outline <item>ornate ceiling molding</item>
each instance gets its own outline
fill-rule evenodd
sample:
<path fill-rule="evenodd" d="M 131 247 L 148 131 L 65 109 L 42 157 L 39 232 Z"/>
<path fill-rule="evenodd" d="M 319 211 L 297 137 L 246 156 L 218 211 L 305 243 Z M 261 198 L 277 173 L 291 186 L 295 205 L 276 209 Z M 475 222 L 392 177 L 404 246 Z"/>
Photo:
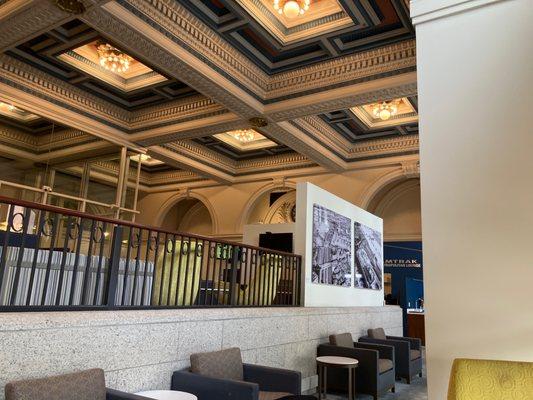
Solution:
<path fill-rule="evenodd" d="M 392 156 L 394 155 L 413 154 L 418 154 L 419 148 L 419 139 L 418 135 L 407 135 L 405 136 L 395 137 L 383 139 L 379 139 L 353 144 L 350 150 L 350 159 L 353 160 Z"/>
<path fill-rule="evenodd" d="M 347 84 L 360 81 L 365 78 L 381 76 L 416 67 L 416 45 L 414 40 L 408 40 L 379 48 L 358 53 L 303 67 L 297 70 L 273 75 L 269 81 L 266 89 L 267 99 L 271 102 L 296 93 L 316 92 L 317 89 L 332 88 L 341 84 Z"/>
<path fill-rule="evenodd" d="M 264 111 L 272 120 L 279 121 L 291 120 L 305 116 L 322 114 L 328 112 L 337 110 L 346 109 L 359 105 L 367 104 L 388 99 L 413 96 L 417 94 L 416 72 L 410 72 L 402 74 L 363 82 L 350 86 L 344 86 L 328 91 L 308 95 L 300 98 L 283 100 L 266 106 Z"/>

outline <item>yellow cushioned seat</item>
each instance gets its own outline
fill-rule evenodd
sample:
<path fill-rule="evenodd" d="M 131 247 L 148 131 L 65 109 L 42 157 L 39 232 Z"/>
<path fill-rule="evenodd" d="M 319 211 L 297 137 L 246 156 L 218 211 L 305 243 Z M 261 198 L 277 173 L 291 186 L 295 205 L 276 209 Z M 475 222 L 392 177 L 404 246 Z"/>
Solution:
<path fill-rule="evenodd" d="M 533 399 L 533 363 L 529 362 L 495 361 L 490 360 L 456 359 L 453 364 L 450 378 L 448 394 L 448 400 L 529 400 Z"/>

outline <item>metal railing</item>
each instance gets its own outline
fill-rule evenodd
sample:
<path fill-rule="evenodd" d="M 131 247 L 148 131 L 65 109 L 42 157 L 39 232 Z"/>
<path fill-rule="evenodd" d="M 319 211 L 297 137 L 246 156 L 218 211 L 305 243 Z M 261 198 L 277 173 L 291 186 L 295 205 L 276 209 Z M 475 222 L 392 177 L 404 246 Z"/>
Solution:
<path fill-rule="evenodd" d="M 0 196 L 0 242 L 0 311 L 149 308 L 214 307 L 260 307 L 300 305 L 301 281 L 301 256 L 197 235 L 171 231 L 84 213 Z"/>

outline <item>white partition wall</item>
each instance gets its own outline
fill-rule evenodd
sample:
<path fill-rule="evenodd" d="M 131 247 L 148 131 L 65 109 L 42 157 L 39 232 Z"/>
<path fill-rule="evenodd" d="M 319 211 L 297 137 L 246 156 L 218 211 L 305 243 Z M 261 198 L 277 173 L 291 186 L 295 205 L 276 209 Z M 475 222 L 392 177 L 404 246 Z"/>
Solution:
<path fill-rule="evenodd" d="M 310 183 L 304 182 L 297 185 L 297 205 L 295 247 L 295 253 L 303 255 L 304 281 L 304 306 L 383 306 L 383 223 L 382 219 Z M 376 283 L 378 279 L 381 283 L 379 288 L 374 284 L 375 289 L 365 288 L 356 288 L 357 284 L 362 285 L 372 281 L 361 276 L 355 256 L 364 264 L 370 265 L 370 258 L 381 264 L 380 273 L 371 272 Z M 319 270 L 317 259 L 333 260 Z M 317 239 L 317 230 L 324 233 L 323 237 Z M 371 240 L 366 241 L 363 236 L 371 234 Z M 335 232 L 326 232 L 330 229 L 335 225 Z M 313 254 L 313 248 L 316 244 L 316 255 Z M 314 228 L 314 224 L 322 225 Z"/>
<path fill-rule="evenodd" d="M 533 361 L 533 264 L 531 259 L 533 211 L 533 0 L 416 0 L 411 3 L 411 11 L 416 28 L 419 90 L 421 179 L 427 354 L 429 399 L 445 399 L 452 360 L 458 357 Z"/>

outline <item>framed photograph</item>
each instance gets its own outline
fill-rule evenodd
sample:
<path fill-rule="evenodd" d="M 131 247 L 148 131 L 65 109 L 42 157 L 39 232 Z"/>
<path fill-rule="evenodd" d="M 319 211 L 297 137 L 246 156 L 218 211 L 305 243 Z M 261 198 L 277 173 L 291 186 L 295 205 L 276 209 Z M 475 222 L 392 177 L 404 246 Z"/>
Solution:
<path fill-rule="evenodd" d="M 358 222 L 354 222 L 354 267 L 355 271 L 354 284 L 356 288 L 363 288 L 377 290 L 381 290 L 383 286 L 383 245 L 381 232 L 375 230 Z"/>
<path fill-rule="evenodd" d="M 312 282 L 316 283 L 343 286 L 351 286 L 351 219 L 317 204 L 313 204 L 313 211 L 312 259 Z"/>

